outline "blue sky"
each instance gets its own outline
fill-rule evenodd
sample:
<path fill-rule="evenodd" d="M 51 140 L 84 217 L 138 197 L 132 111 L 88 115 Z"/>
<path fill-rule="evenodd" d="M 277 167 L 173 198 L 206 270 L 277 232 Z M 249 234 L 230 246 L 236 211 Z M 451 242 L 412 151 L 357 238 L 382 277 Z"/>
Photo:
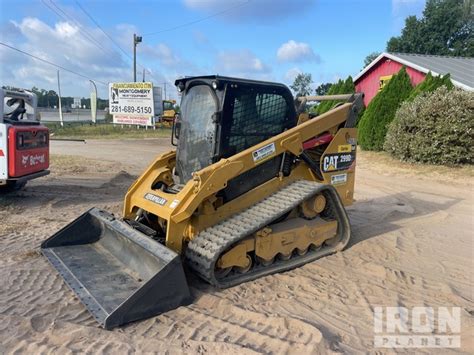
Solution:
<path fill-rule="evenodd" d="M 175 1 L 49 0 L 0 0 L 0 16 L 1 42 L 72 70 L 98 82 L 99 96 L 106 97 L 106 86 L 101 84 L 116 81 L 130 81 L 132 77 L 132 35 L 136 33 L 143 36 L 143 43 L 138 44 L 137 59 L 140 80 L 142 69 L 146 68 L 146 77 L 157 85 L 167 82 L 169 96 L 176 98 L 176 92 L 172 84 L 178 76 L 217 74 L 275 81 L 290 84 L 298 72 L 312 73 L 314 87 L 323 82 L 329 82 L 351 75 L 356 75 L 362 67 L 365 56 L 374 51 L 383 51 L 388 38 L 399 34 L 408 15 L 421 15 L 426 0 L 179 0 Z M 56 68 L 0 45 L 1 70 L 0 77 L 2 84 L 29 88 L 33 86 L 57 90 Z M 61 70 L 62 95 L 67 96 L 89 96 L 90 84 L 87 79 Z"/>

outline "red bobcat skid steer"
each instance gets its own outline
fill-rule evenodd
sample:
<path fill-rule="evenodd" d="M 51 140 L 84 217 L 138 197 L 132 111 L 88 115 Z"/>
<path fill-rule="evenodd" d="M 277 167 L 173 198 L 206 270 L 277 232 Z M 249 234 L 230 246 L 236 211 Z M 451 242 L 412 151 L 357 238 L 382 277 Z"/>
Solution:
<path fill-rule="evenodd" d="M 37 98 L 34 93 L 24 90 L 12 90 L 0 89 L 1 110 L 0 121 L 0 193 L 22 188 L 26 183 L 29 180 L 49 174 L 49 132 L 48 128 L 40 124 L 36 114 L 37 104 Z"/>

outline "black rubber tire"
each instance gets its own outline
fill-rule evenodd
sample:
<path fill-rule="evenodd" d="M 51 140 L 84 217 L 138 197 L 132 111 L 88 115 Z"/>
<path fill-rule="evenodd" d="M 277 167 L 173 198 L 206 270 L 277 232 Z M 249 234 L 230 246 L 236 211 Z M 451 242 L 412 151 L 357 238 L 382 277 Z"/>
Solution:
<path fill-rule="evenodd" d="M 7 184 L 5 185 L 0 185 L 0 194 L 4 194 L 13 192 L 21 190 L 25 186 L 27 182 L 26 181 L 19 183 L 16 181 L 7 181 Z"/>

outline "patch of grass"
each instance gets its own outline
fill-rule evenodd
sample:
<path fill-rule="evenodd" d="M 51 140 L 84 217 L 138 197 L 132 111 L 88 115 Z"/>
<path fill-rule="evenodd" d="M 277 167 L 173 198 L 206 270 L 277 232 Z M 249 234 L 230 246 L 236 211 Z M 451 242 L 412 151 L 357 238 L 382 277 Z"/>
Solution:
<path fill-rule="evenodd" d="M 140 127 L 138 130 L 136 126 L 124 126 L 109 124 L 100 124 L 78 123 L 66 123 L 64 127 L 62 127 L 58 124 L 54 123 L 55 124 L 46 124 L 50 130 L 51 136 L 52 138 L 77 139 L 87 138 L 92 139 L 109 139 L 132 138 L 148 138 L 171 137 L 171 129 L 164 127 L 158 127 L 155 129 Z"/>

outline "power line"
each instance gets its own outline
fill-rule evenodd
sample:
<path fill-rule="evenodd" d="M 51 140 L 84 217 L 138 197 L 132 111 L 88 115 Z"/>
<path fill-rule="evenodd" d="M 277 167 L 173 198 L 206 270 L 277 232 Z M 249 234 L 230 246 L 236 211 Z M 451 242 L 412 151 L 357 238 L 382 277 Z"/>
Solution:
<path fill-rule="evenodd" d="M 65 20 L 67 21 L 71 20 L 72 21 L 79 27 L 80 31 L 82 31 L 86 34 L 88 38 L 99 46 L 101 46 L 101 43 L 100 43 L 96 40 L 94 36 L 93 36 L 87 31 L 83 28 L 82 24 L 67 13 L 56 4 L 53 0 L 49 0 L 50 3 L 65 16 L 66 16 Z M 43 2 L 44 4 L 44 0 L 42 0 Z"/>
<path fill-rule="evenodd" d="M 47 4 L 46 4 L 44 0 L 40 0 L 59 16 L 67 22 L 71 21 L 78 26 L 79 31 L 83 36 L 83 37 L 87 39 L 104 53 L 109 54 L 121 56 L 118 52 L 112 49 L 106 50 L 103 46 L 103 44 L 98 41 L 92 34 L 87 31 L 81 23 L 72 16 L 59 7 L 53 0 L 48 0 L 56 9 L 60 11 L 63 15 L 60 14 L 52 8 Z"/>
<path fill-rule="evenodd" d="M 89 35 L 92 40 L 98 44 L 103 52 L 106 53 L 103 47 L 103 44 L 97 41 L 94 36 L 89 33 L 80 22 L 81 21 L 77 20 L 72 16 L 68 14 L 59 7 L 53 0 L 49 0 L 53 5 L 70 19 L 76 24 L 80 27 L 81 30 Z M 108 51 L 108 52 L 118 56 L 121 57 L 121 54 L 111 47 Z M 120 48 L 122 52 L 124 51 Z"/>
<path fill-rule="evenodd" d="M 57 10 L 50 6 L 45 0 L 41 0 L 41 2 L 58 16 L 62 19 L 67 22 L 71 21 L 77 25 L 79 29 L 79 31 L 85 39 L 87 39 L 94 45 L 99 49 L 106 54 L 120 55 L 121 54 L 114 50 L 109 52 L 104 49 L 101 43 L 96 40 L 89 32 L 85 30 L 83 25 L 77 20 L 63 10 L 56 4 L 52 0 L 48 0 Z M 127 57 L 131 59 L 131 56 L 127 53 L 106 33 L 92 17 L 89 13 L 87 13 L 83 7 L 76 1 L 76 2 L 84 13 L 91 19 L 108 38 L 112 40 L 112 41 Z M 148 69 L 144 67 L 139 64 L 149 75 L 154 78 L 152 74 Z M 58 9 L 61 13 L 57 12 Z"/>
<path fill-rule="evenodd" d="M 76 0 L 75 2 L 77 5 L 88 18 L 101 30 L 103 34 L 107 36 L 112 42 L 118 48 L 129 58 L 132 59 L 132 57 L 104 30 L 94 18 L 82 7 L 80 3 Z"/>
<path fill-rule="evenodd" d="M 88 40 L 95 46 L 102 51 L 107 54 L 104 49 L 99 42 L 88 33 L 82 29 L 80 25 L 79 24 L 79 28 L 80 32 L 84 38 Z M 66 17 L 68 15 L 53 3 L 51 2 L 52 6 L 53 5 L 65 15 L 63 15 L 48 4 L 45 0 L 41 0 L 41 2 L 59 17 L 65 21 L 68 22 L 71 20 Z"/>
<path fill-rule="evenodd" d="M 31 57 L 35 59 L 53 66 L 81 77 L 90 80 L 92 80 L 103 85 L 108 86 L 108 84 L 104 82 L 98 80 L 92 79 L 91 78 L 79 73 L 67 68 L 63 67 L 59 65 L 34 55 L 9 45 L 2 42 L 0 42 L 0 46 L 1 45 L 23 54 Z"/>
<path fill-rule="evenodd" d="M 209 19 L 223 14 L 240 7 L 249 3 L 252 0 L 248 0 L 246 1 L 241 3 L 210 15 L 206 17 L 205 17 L 192 21 L 179 25 L 165 29 L 154 32 L 144 34 L 141 36 L 150 36 L 158 34 L 165 32 L 173 31 L 174 30 L 192 25 Z"/>
<path fill-rule="evenodd" d="M 130 54 L 129 54 L 111 37 L 100 25 L 90 13 L 76 0 L 75 1 L 75 2 L 80 9 L 97 27 L 103 32 L 105 36 L 110 39 L 112 43 L 124 53 L 129 59 L 133 61 L 133 59 Z M 139 63 L 137 63 L 138 65 L 148 73 L 148 75 L 154 78 L 150 70 Z"/>

